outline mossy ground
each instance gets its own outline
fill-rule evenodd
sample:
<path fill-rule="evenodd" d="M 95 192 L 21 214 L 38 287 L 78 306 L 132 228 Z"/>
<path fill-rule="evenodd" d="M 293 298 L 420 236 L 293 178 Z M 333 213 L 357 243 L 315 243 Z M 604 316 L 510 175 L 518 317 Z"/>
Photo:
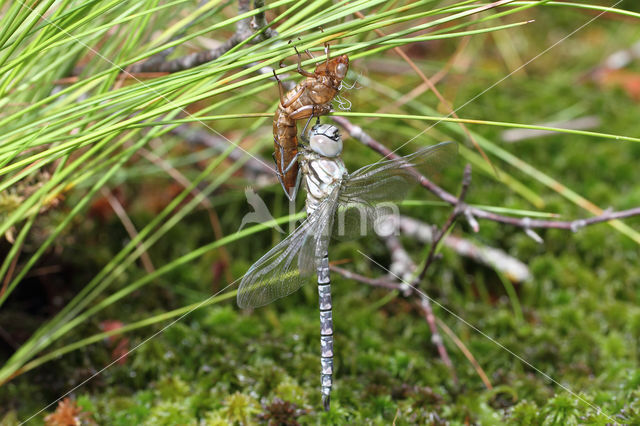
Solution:
<path fill-rule="evenodd" d="M 640 371 L 638 360 L 640 329 L 638 246 L 606 223 L 577 232 L 540 231 L 545 244 L 537 244 L 518 229 L 483 221 L 476 236 L 463 224 L 455 232 L 482 243 L 502 248 L 529 265 L 534 280 L 516 286 L 519 304 L 513 303 L 495 272 L 449 252 L 430 270 L 424 288 L 432 298 L 478 329 L 482 335 L 435 305 L 435 313 L 465 344 L 488 375 L 495 389 L 487 390 L 469 362 L 448 338 L 444 340 L 460 380 L 457 386 L 435 350 L 427 324 L 409 300 L 334 276 L 334 315 L 336 331 L 336 371 L 331 413 L 321 411 L 319 392 L 319 329 L 315 288 L 311 285 L 294 295 L 253 312 L 240 312 L 232 301 L 197 310 L 146 342 L 161 326 L 139 330 L 127 336 L 129 349 L 141 345 L 122 362 L 114 364 L 71 394 L 100 425 L 148 425 L 255 423 L 271 418 L 305 423 L 364 424 L 573 424 L 640 423 Z M 632 136 L 640 134 L 637 103 L 622 87 L 597 85 L 581 78 L 614 51 L 630 47 L 640 36 L 637 23 L 602 17 L 562 43 L 458 112 L 460 116 L 500 121 L 534 123 L 594 114 L 602 120 L 601 132 Z M 518 156 L 599 205 L 619 210 L 640 205 L 640 145 L 567 135 L 556 135 L 502 146 Z M 116 216 L 99 217 L 95 211 L 70 231 L 44 264 L 62 265 L 62 271 L 45 282 L 33 276 L 1 316 L 19 320 L 23 337 L 60 306 L 51 293 L 64 300 L 96 273 L 127 237 Z M 158 280 L 152 286 L 103 312 L 99 318 L 76 331 L 75 339 L 97 333 L 101 320 L 119 320 L 127 323 L 204 299 L 227 284 L 211 265 L 219 265 L 221 255 L 216 251 Z M 24 419 L 112 362 L 113 343 L 103 342 L 69 354 L 7 383 L 0 394 L 0 406 Z M 452 72 L 440 89 L 458 106 L 509 72 L 491 37 L 477 37 L 467 52 L 475 65 L 465 73 Z M 525 62 L 592 17 L 583 12 L 549 9 L 534 12 L 537 23 L 516 32 L 513 42 Z M 213 238 L 207 215 L 203 211 L 189 216 L 149 253 L 157 267 Z M 121 190 L 135 224 L 150 220 L 149 200 L 171 188 L 168 178 L 141 174 Z M 468 201 L 480 204 L 532 209 L 532 205 L 485 174 L 475 173 Z M 389 255 L 381 242 L 371 238 L 364 243 L 338 243 L 330 253 L 333 259 L 352 259 L 351 269 L 373 277 L 382 273 L 356 253 L 361 248 L 385 265 Z M 264 232 L 226 248 L 233 260 L 229 270 L 235 279 L 279 238 L 277 233 Z M 213 198 L 230 195 L 218 210 L 224 234 L 235 232 L 247 208 L 240 184 L 232 181 Z M 515 168 L 499 164 L 545 199 L 544 209 L 568 218 L 585 217 L 585 212 Z M 419 83 L 410 72 L 386 76 L 369 67 L 367 75 L 405 93 Z M 439 70 L 457 44 L 446 41 L 418 61 L 427 70 Z M 348 93 L 355 111 L 380 109 L 380 95 L 366 88 Z M 352 140 L 345 142 L 347 163 L 354 168 L 376 159 Z M 411 207 L 405 213 L 440 224 L 449 212 Z M 473 126 L 472 130 L 500 144 L 500 128 Z M 463 165 L 462 158 L 445 179 L 445 185 L 453 191 Z M 407 248 L 418 257 L 422 247 L 407 239 Z M 144 274 L 142 267 L 129 270 L 128 281 Z M 626 224 L 640 230 L 640 218 L 626 220 Z M 375 134 L 382 141 L 393 139 L 393 132 Z M 435 106 L 435 98 L 428 94 L 419 101 Z M 267 202 L 282 203 L 282 198 L 267 194 Z M 382 123 L 389 130 L 403 123 Z M 390 52 L 385 59 L 401 64 Z M 640 72 L 638 62 L 628 70 Z"/>

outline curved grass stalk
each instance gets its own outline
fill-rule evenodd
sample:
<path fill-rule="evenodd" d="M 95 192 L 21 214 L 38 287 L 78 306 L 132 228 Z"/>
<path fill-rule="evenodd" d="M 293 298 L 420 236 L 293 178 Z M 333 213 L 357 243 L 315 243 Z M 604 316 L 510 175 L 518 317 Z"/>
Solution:
<path fill-rule="evenodd" d="M 462 118 L 458 119 L 442 116 L 403 114 L 379 113 L 367 112 L 363 113 L 343 111 L 331 112 L 331 115 L 347 117 L 370 118 L 413 120 L 432 122 L 455 123 L 477 124 L 508 128 L 517 128 L 549 131 L 590 137 L 607 139 L 619 141 L 640 142 L 640 138 L 597 132 L 544 126 L 532 125 L 521 123 L 494 121 L 488 120 L 468 119 Z M 189 118 L 141 123 L 133 124 L 126 128 L 135 128 L 153 126 L 159 126 L 171 124 L 179 124 L 192 123 L 201 121 L 209 121 L 233 119 L 263 117 L 271 117 L 272 113 L 238 113 L 236 114 L 203 115 L 196 118 Z"/>
<path fill-rule="evenodd" d="M 187 314 L 197 309 L 223 302 L 227 300 L 235 298 L 237 290 L 233 290 L 214 297 L 207 298 L 206 300 L 192 304 L 143 319 L 130 324 L 125 325 L 118 329 L 100 333 L 84 338 L 43 355 L 32 360 L 16 371 L 8 380 L 12 379 L 18 376 L 36 368 L 48 362 L 68 353 L 102 341 L 107 338 L 124 334 Z"/>

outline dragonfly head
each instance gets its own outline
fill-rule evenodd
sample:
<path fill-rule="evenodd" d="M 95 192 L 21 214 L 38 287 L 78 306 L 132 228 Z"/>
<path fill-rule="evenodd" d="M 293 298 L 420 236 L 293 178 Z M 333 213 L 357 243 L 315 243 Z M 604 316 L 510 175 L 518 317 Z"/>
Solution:
<path fill-rule="evenodd" d="M 347 55 L 342 55 L 334 58 L 331 65 L 332 71 L 336 79 L 341 80 L 345 78 L 348 70 L 349 64 L 349 60 Z"/>
<path fill-rule="evenodd" d="M 309 132 L 308 139 L 310 148 L 315 152 L 326 157 L 336 157 L 341 154 L 343 147 L 341 136 L 337 127 L 329 124 L 315 124 Z"/>
<path fill-rule="evenodd" d="M 329 77 L 332 83 L 335 89 L 339 86 L 341 81 L 346 77 L 349 66 L 349 60 L 347 55 L 340 55 L 318 65 L 315 70 L 315 74 L 318 76 L 325 76 Z"/>

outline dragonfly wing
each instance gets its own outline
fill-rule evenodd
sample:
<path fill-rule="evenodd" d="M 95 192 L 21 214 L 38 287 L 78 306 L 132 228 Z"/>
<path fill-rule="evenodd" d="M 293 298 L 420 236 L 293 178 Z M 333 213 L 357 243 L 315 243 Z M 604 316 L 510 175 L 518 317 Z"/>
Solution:
<path fill-rule="evenodd" d="M 302 248 L 299 255 L 298 267 L 301 273 L 306 276 L 311 275 L 316 272 L 320 259 L 326 254 L 331 236 L 332 226 L 335 215 L 340 187 L 336 186 L 329 197 L 319 205 L 312 215 L 314 217 L 318 217 L 318 223 L 311 232 L 312 236 L 307 243 Z"/>
<path fill-rule="evenodd" d="M 401 200 L 405 198 L 410 188 L 407 184 L 416 182 L 415 178 L 410 171 L 411 166 L 416 169 L 427 178 L 432 178 L 440 173 L 446 165 L 452 161 L 457 154 L 457 144 L 453 142 L 442 142 L 442 143 L 421 149 L 414 153 L 396 159 L 380 161 L 371 165 L 362 168 L 351 174 L 340 196 L 341 200 L 368 201 L 368 202 Z"/>
<path fill-rule="evenodd" d="M 334 192 L 318 206 L 317 210 L 304 221 L 297 229 L 258 260 L 247 272 L 242 279 L 237 293 L 237 302 L 240 308 L 249 308 L 262 306 L 292 293 L 299 289 L 304 283 L 308 282 L 317 265 L 316 253 L 325 250 L 337 201 L 338 187 Z"/>
<path fill-rule="evenodd" d="M 457 154 L 457 144 L 453 142 L 444 142 L 439 144 L 422 149 L 412 154 L 396 159 L 381 161 L 362 168 L 351 174 L 343 185 L 339 198 L 339 204 L 334 225 L 333 235 L 338 238 L 361 236 L 365 235 L 385 217 L 396 211 L 395 205 L 383 205 L 387 203 L 403 200 L 417 180 L 411 172 L 411 167 L 416 169 L 427 178 L 432 178 L 438 175 L 446 165 L 450 163 Z"/>

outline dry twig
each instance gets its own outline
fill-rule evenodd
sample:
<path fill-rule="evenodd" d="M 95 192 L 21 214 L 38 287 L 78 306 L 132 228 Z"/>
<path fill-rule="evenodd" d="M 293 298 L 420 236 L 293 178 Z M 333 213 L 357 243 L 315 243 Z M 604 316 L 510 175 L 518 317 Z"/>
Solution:
<path fill-rule="evenodd" d="M 239 44 L 251 38 L 251 42 L 258 42 L 271 37 L 277 34 L 275 31 L 267 26 L 264 12 L 263 11 L 250 18 L 246 18 L 238 21 L 235 33 L 225 42 L 217 48 L 198 52 L 186 55 L 169 61 L 164 60 L 173 50 L 168 49 L 142 63 L 132 66 L 130 72 L 132 73 L 149 72 L 165 72 L 172 73 L 193 68 L 202 64 L 215 60 Z M 241 15 L 250 11 L 250 0 L 238 0 L 238 14 Z M 254 9 L 259 9 L 264 7 L 264 0 L 254 0 Z"/>
<path fill-rule="evenodd" d="M 130 238 L 133 240 L 137 237 L 138 233 L 133 223 L 127 214 L 126 211 L 120 202 L 113 194 L 111 191 L 103 187 L 101 190 L 102 195 L 104 196 L 114 212 L 116 214 L 123 225 Z M 154 272 L 155 268 L 147 251 L 143 249 L 142 244 L 139 242 L 136 247 L 141 251 L 141 261 L 146 272 L 150 274 Z"/>
<path fill-rule="evenodd" d="M 433 240 L 432 244 L 425 263 L 414 284 L 418 286 L 422 281 L 426 275 L 427 270 L 433 261 L 435 257 L 436 250 L 441 240 L 453 225 L 458 217 L 459 216 L 464 213 L 465 207 L 464 200 L 471 182 L 471 167 L 468 163 L 465 167 L 460 194 L 458 201 L 447 220 Z"/>
<path fill-rule="evenodd" d="M 584 227 L 613 220 L 626 218 L 640 215 L 640 207 L 615 212 L 610 210 L 606 210 L 603 214 L 589 218 L 568 221 L 533 219 L 529 217 L 519 218 L 506 216 L 487 211 L 483 209 L 460 203 L 458 197 L 448 192 L 431 181 L 414 169 L 412 169 L 412 173 L 421 185 L 442 200 L 453 206 L 460 205 L 467 220 L 475 231 L 479 228 L 476 218 L 502 223 L 522 228 L 526 231 L 528 235 L 535 239 L 536 235 L 531 229 L 535 228 L 548 229 L 564 229 L 576 232 Z M 333 120 L 341 126 L 354 138 L 373 150 L 390 159 L 396 159 L 400 157 L 369 135 L 361 128 L 353 124 L 344 117 L 332 116 Z"/>
<path fill-rule="evenodd" d="M 443 238 L 442 243 L 459 255 L 467 257 L 479 263 L 487 266 L 499 271 L 514 282 L 523 282 L 529 280 L 531 276 L 529 269 L 526 264 L 497 248 L 484 245 L 479 245 L 475 242 L 464 238 L 452 235 L 448 235 Z M 435 232 L 432 225 L 407 216 L 399 216 L 397 227 L 402 234 L 423 243 L 433 243 Z"/>

